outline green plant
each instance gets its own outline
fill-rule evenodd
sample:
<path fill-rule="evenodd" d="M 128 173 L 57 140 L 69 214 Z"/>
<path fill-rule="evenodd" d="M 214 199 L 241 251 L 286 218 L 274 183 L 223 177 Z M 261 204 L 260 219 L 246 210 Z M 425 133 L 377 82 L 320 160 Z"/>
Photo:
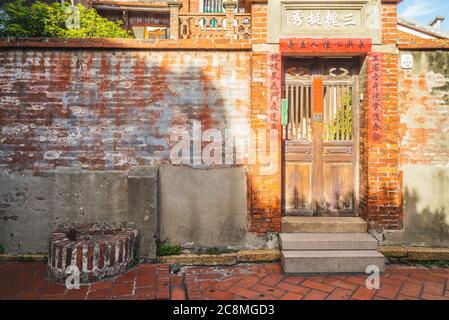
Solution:
<path fill-rule="evenodd" d="M 27 255 L 23 256 L 18 256 L 17 258 L 17 262 L 24 263 L 28 263 L 33 262 L 35 261 L 32 256 L 28 256 Z"/>
<path fill-rule="evenodd" d="M 227 253 L 231 253 L 236 251 L 238 250 L 225 248 L 211 247 L 206 249 L 206 254 L 213 255 L 218 255 Z"/>
<path fill-rule="evenodd" d="M 352 102 L 352 95 L 353 94 L 349 93 L 343 97 L 342 106 L 339 107 L 336 114 L 332 120 L 328 124 L 326 140 L 331 141 L 348 140 L 352 140 L 352 108 L 351 110 Z"/>
<path fill-rule="evenodd" d="M 63 4 L 56 2 L 48 4 L 37 1 L 30 5 L 26 5 L 24 0 L 15 0 L 17 1 L 4 4 L 0 16 L 0 36 L 21 37 L 51 37 L 74 38 L 127 38 L 131 37 L 130 31 L 122 29 L 122 22 L 116 22 L 110 21 L 100 16 L 95 9 L 88 9 L 80 4 L 76 5 L 79 11 L 79 28 L 68 28 L 65 22 L 69 21 L 74 11 L 70 12 L 70 5 L 67 1 Z"/>
<path fill-rule="evenodd" d="M 136 245 L 133 250 L 133 257 L 132 266 L 136 266 L 140 263 L 140 259 L 139 255 L 138 248 Z"/>
<path fill-rule="evenodd" d="M 418 265 L 422 265 L 428 268 L 436 267 L 445 268 L 449 268 L 449 261 L 445 260 L 434 260 L 432 261 L 410 261 L 410 264 Z"/>
<path fill-rule="evenodd" d="M 173 245 L 169 244 L 166 240 L 164 241 L 159 241 L 157 244 L 157 255 L 159 256 L 163 256 L 178 255 L 182 253 L 182 248 L 181 246 Z"/>

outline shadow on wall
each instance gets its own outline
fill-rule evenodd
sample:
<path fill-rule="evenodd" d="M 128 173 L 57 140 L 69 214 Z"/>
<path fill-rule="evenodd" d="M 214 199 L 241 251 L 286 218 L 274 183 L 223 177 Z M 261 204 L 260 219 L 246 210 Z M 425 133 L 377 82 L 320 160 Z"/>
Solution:
<path fill-rule="evenodd" d="M 386 244 L 393 245 L 432 246 L 449 246 L 449 206 L 447 194 L 449 189 L 449 170 L 430 166 L 423 166 L 416 165 L 405 168 L 406 175 L 404 183 L 405 187 L 404 197 L 404 229 L 400 231 L 386 231 Z"/>
<path fill-rule="evenodd" d="M 404 239 L 416 243 L 434 242 L 439 243 L 449 242 L 449 225 L 447 221 L 449 214 L 447 207 L 441 207 L 435 211 L 432 211 L 428 206 L 423 209 L 419 210 L 418 205 L 420 198 L 416 190 L 410 190 L 406 187 L 405 194 L 405 210 L 406 214 L 404 235 Z"/>

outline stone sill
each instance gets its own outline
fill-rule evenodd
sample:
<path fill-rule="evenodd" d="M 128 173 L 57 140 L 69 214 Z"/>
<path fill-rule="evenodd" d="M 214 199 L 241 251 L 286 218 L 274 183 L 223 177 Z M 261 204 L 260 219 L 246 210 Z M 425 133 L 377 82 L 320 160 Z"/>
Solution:
<path fill-rule="evenodd" d="M 45 254 L 0 254 L 0 263 L 3 262 L 47 262 L 48 256 Z"/>
<path fill-rule="evenodd" d="M 242 250 L 235 253 L 216 255 L 209 255 L 185 254 L 173 256 L 163 256 L 157 258 L 158 262 L 163 263 L 187 265 L 234 265 L 240 263 L 271 262 L 280 260 L 280 250 L 274 249 L 268 250 Z M 387 246 L 379 246 L 378 250 L 388 258 L 394 258 L 413 261 L 428 261 L 449 260 L 449 248 L 415 247 Z M 47 262 L 47 255 L 43 254 L 0 254 L 0 262 L 10 261 L 19 262 Z"/>
<path fill-rule="evenodd" d="M 151 40 L 125 39 L 99 38 L 78 38 L 74 39 L 56 38 L 12 38 L 2 37 L 0 40 L 0 48 L 77 48 L 84 49 L 89 48 L 94 49 L 98 48 L 111 49 L 138 49 L 161 50 L 251 50 L 252 45 L 250 40 L 207 39 L 194 40 L 186 39 L 173 40 L 169 39 Z"/>
<path fill-rule="evenodd" d="M 394 258 L 402 260 L 417 261 L 430 261 L 449 260 L 449 248 L 443 248 L 421 247 L 413 247 L 391 246 L 379 246 L 378 250 L 388 258 Z"/>
<path fill-rule="evenodd" d="M 239 263 L 271 262 L 276 261 L 280 261 L 280 251 L 276 249 L 272 249 L 270 250 L 242 250 L 235 253 L 216 255 L 212 255 L 204 254 L 200 255 L 196 254 L 184 254 L 173 256 L 168 256 L 158 257 L 158 263 L 179 264 L 185 266 L 195 266 L 199 265 L 206 266 L 229 265 L 235 265 Z"/>
<path fill-rule="evenodd" d="M 242 250 L 235 253 L 216 255 L 212 255 L 204 254 L 200 255 L 194 254 L 184 254 L 173 256 L 164 256 L 156 258 L 158 263 L 165 263 L 187 265 L 234 265 L 240 263 L 269 262 L 280 261 L 280 251 L 276 249 L 271 249 L 269 250 Z M 47 262 L 47 254 L 0 254 L 0 262 Z"/>

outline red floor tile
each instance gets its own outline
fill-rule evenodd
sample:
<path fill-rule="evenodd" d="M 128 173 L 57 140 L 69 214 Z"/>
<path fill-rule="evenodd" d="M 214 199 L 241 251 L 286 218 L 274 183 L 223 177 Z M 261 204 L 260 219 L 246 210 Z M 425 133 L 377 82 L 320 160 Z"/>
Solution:
<path fill-rule="evenodd" d="M 57 284 L 46 278 L 46 263 L 2 263 L 0 267 L 0 299 L 140 299 L 172 299 L 176 300 L 193 299 L 213 299 L 270 300 L 274 299 L 291 300 L 344 300 L 348 299 L 365 300 L 387 300 L 391 299 L 408 300 L 420 299 L 449 300 L 449 292 L 446 287 L 449 280 L 449 269 L 436 268 L 431 269 L 398 265 L 389 265 L 385 274 L 381 276 L 381 288 L 377 290 L 370 290 L 365 287 L 366 275 L 311 275 L 286 276 L 281 271 L 280 264 L 274 263 L 219 267 L 195 267 L 183 268 L 179 274 L 169 274 L 169 265 L 142 264 L 118 277 L 87 285 L 82 285 L 80 290 L 67 290 L 63 284 Z"/>

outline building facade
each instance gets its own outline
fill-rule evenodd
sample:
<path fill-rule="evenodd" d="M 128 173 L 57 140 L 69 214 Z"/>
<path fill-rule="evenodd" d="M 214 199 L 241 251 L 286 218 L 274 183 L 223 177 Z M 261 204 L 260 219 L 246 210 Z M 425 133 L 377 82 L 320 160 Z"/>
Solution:
<path fill-rule="evenodd" d="M 154 257 L 155 238 L 190 247 L 276 248 L 278 234 L 283 232 L 285 217 L 327 217 L 334 220 L 361 216 L 381 245 L 449 246 L 449 103 L 448 98 L 449 60 L 447 36 L 434 26 L 420 26 L 397 17 L 398 0 L 333 0 L 296 1 L 260 0 L 233 2 L 186 0 L 179 2 L 135 2 L 95 1 L 88 3 L 106 17 L 124 20 L 140 40 L 88 39 L 1 39 L 0 165 L 1 169 L 0 242 L 11 252 L 45 252 L 48 234 L 60 224 L 78 222 L 135 223 L 144 239 L 145 254 Z"/>

